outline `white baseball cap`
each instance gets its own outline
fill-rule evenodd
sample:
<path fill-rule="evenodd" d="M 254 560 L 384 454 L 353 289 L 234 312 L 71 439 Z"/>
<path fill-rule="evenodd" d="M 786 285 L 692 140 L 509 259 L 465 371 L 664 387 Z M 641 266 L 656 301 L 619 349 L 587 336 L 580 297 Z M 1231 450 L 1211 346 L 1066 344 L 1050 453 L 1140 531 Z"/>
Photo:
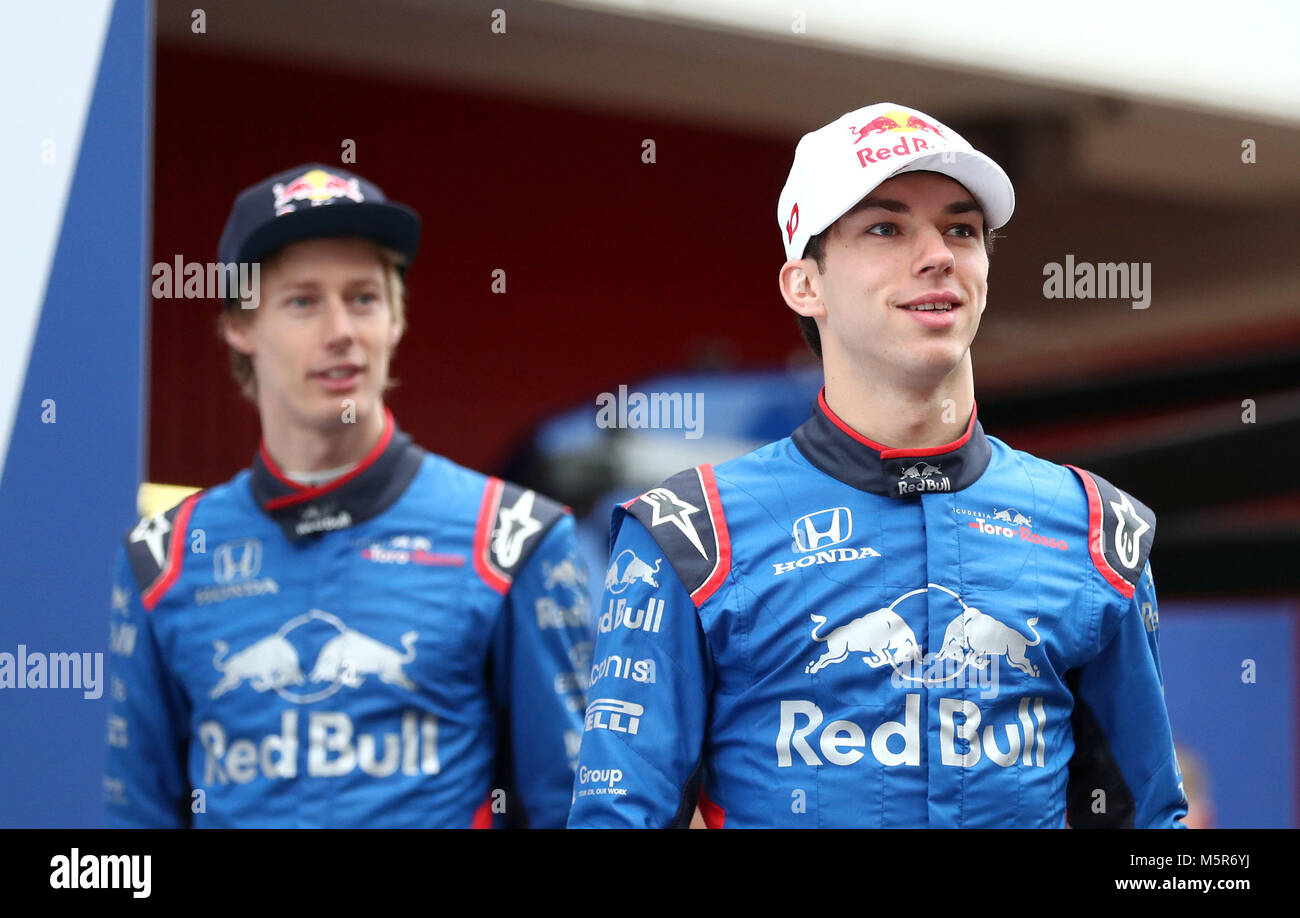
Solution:
<path fill-rule="evenodd" d="M 952 129 L 924 113 L 890 102 L 881 102 L 852 111 L 821 128 L 803 136 L 796 147 L 794 161 L 779 200 L 777 216 L 788 261 L 802 258 L 808 240 L 831 225 L 877 186 L 893 176 L 912 171 L 934 171 L 960 182 L 982 207 L 988 229 L 997 229 L 1008 222 L 1014 209 L 1014 191 L 1009 177 L 991 158 L 977 151 Z"/>

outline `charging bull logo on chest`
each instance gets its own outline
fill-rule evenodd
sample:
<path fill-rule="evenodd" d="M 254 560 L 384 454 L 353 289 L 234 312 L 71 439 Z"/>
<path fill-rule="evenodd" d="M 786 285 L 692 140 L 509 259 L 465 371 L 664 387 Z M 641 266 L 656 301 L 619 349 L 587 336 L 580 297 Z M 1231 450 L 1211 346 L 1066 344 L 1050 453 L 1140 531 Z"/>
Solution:
<path fill-rule="evenodd" d="M 952 621 L 947 627 L 938 659 L 949 660 L 983 669 L 988 666 L 991 657 L 1005 656 L 1010 665 L 1032 677 L 1039 677 L 1039 669 L 1028 660 L 1026 648 L 1039 645 L 1041 639 L 1033 627 L 1038 621 L 1037 617 L 1028 619 L 1026 623 L 1035 638 L 1031 641 L 1015 630 L 973 607 L 967 607 L 960 617 Z"/>
<path fill-rule="evenodd" d="M 815 673 L 829 665 L 842 662 L 852 653 L 861 654 L 868 665 L 875 669 L 887 664 L 898 666 L 907 661 L 920 661 L 922 656 L 916 637 L 904 620 L 891 607 L 879 609 L 833 629 L 826 637 L 820 637 L 817 630 L 828 621 L 825 616 L 814 614 L 810 616 L 816 624 L 811 635 L 814 641 L 826 643 L 827 649 L 820 658 L 804 668 L 806 673 Z"/>
<path fill-rule="evenodd" d="M 212 663 L 223 676 L 210 693 L 210 697 L 216 698 L 235 688 L 246 679 L 256 691 L 280 690 L 288 685 L 302 685 L 306 682 L 300 666 L 297 649 L 281 634 L 274 634 L 257 641 L 227 659 L 229 647 L 225 641 L 214 641 L 216 652 Z"/>
<path fill-rule="evenodd" d="M 260 639 L 231 655 L 226 641 L 215 640 L 213 664 L 222 677 L 208 694 L 214 700 L 246 682 L 257 692 L 274 691 L 287 701 L 309 703 L 331 696 L 342 687 L 359 688 L 371 674 L 383 682 L 414 692 L 419 686 L 405 674 L 403 667 L 415 659 L 418 633 L 410 630 L 401 636 L 401 651 L 347 626 L 333 614 L 319 610 L 312 610 L 285 623 L 276 633 Z M 305 674 L 301 664 L 302 651 L 309 652 L 317 647 L 309 674 Z M 313 691 L 295 691 L 292 687 L 315 685 L 329 683 Z"/>
<path fill-rule="evenodd" d="M 826 645 L 823 654 L 804 668 L 811 674 L 855 657 L 874 670 L 889 666 L 891 686 L 906 691 L 893 699 L 878 693 L 870 697 L 870 708 L 853 709 L 885 714 L 865 722 L 823 708 L 828 697 L 782 698 L 776 719 L 775 749 L 778 768 L 839 766 L 852 767 L 865 758 L 888 768 L 926 768 L 922 751 L 931 739 L 938 739 L 938 765 L 956 768 L 1048 768 L 1048 739 L 1053 735 L 1045 698 L 1026 683 L 999 698 L 998 673 L 1001 658 L 1028 677 L 1039 677 L 1041 669 L 1029 658 L 1042 639 L 1034 629 L 1037 617 L 1026 620 L 1031 637 L 967 603 L 952 589 L 932 583 L 899 596 L 885 607 L 846 622 L 820 636 L 827 617 L 813 614 L 813 641 Z M 958 613 L 947 623 L 939 651 L 924 654 L 915 633 L 902 615 L 924 601 L 933 620 L 944 621 L 943 607 L 949 605 Z M 917 685 L 942 688 L 932 709 Z M 922 730 L 922 710 L 932 710 L 936 718 Z M 995 699 L 981 708 L 973 689 L 980 699 Z"/>
<path fill-rule="evenodd" d="M 822 655 L 804 668 L 810 675 L 857 654 L 865 664 L 874 669 L 889 665 L 894 671 L 895 679 L 907 683 L 943 685 L 957 680 L 967 667 L 985 671 L 993 660 L 1004 657 L 1009 665 L 1031 677 L 1038 677 L 1041 671 L 1029 660 L 1028 649 L 1039 645 L 1042 639 L 1034 629 L 1038 617 L 1028 619 L 1026 625 L 1033 636 L 1032 641 L 1018 630 L 967 604 L 952 590 L 934 583 L 900 596 L 888 605 L 836 627 L 823 637 L 819 633 L 828 618 L 814 613 L 809 616 L 816 623 L 811 633 L 813 640 L 826 646 Z M 927 594 L 931 589 L 949 595 L 959 604 L 961 611 L 946 627 L 941 647 L 937 653 L 925 654 L 913 630 L 895 609 L 911 597 Z"/>

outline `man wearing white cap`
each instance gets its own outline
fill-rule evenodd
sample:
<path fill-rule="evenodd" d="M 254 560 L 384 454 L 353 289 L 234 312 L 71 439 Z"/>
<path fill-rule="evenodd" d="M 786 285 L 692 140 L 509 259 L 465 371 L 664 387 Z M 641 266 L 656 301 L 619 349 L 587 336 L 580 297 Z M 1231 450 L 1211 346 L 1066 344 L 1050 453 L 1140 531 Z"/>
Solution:
<path fill-rule="evenodd" d="M 571 826 L 660 826 L 685 824 L 696 806 L 713 827 L 954 827 L 1177 826 L 1186 808 L 1162 691 L 1155 592 L 1148 563 L 1155 517 L 1144 505 L 1094 474 L 1045 462 L 985 435 L 976 415 L 969 348 L 987 301 L 988 232 L 1008 222 L 1014 206 L 1013 186 L 1001 168 L 936 119 L 891 102 L 854 111 L 801 139 L 777 212 L 787 259 L 780 272 L 780 291 L 824 365 L 826 382 L 810 419 L 789 437 L 728 463 L 685 470 L 615 511 L 612 556 L 657 574 L 613 582 L 603 597 Z"/>

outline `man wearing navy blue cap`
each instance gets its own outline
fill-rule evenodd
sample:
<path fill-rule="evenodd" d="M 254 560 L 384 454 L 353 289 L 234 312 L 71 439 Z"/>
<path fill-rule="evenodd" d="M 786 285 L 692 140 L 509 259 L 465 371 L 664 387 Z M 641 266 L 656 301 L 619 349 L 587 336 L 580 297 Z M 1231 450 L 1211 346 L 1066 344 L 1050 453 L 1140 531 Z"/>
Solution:
<path fill-rule="evenodd" d="M 419 246 L 420 217 L 363 178 L 313 163 L 273 176 L 238 195 L 220 242 L 221 262 L 260 266 L 255 296 L 225 300 L 222 324 L 236 378 L 259 412 L 264 439 L 250 469 L 136 525 L 119 562 L 113 617 L 115 663 L 106 788 L 111 823 L 123 826 L 560 826 L 568 814 L 579 735 L 587 617 L 570 513 L 530 490 L 465 469 L 415 446 L 382 403 L 390 359 L 405 327 L 403 277 Z"/>

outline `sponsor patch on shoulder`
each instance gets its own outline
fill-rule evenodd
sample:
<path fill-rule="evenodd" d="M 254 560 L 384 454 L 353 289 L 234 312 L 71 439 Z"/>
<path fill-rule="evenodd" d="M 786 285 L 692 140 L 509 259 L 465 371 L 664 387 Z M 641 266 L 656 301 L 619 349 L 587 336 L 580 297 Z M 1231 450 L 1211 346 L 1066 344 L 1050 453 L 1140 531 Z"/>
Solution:
<path fill-rule="evenodd" d="M 538 545 L 551 526 L 564 515 L 566 509 L 562 505 L 521 486 L 492 477 L 486 484 L 475 537 L 474 552 L 475 565 L 481 577 L 501 593 L 507 589 L 533 549 Z"/>
<path fill-rule="evenodd" d="M 729 537 L 716 482 L 711 465 L 703 465 L 679 473 L 625 505 L 625 510 L 643 524 L 659 546 L 697 605 L 702 604 L 721 585 L 730 569 L 731 553 Z M 606 580 L 613 576 L 616 587 L 629 577 L 657 585 L 658 566 L 651 568 L 639 559 L 627 559 L 627 566 L 620 572 L 613 567 Z M 615 557 L 615 566 L 624 556 Z"/>
<path fill-rule="evenodd" d="M 1099 476 L 1076 467 L 1068 466 L 1079 476 L 1087 495 L 1089 510 L 1089 549 L 1094 563 L 1108 582 L 1127 597 L 1131 598 L 1146 564 L 1153 543 L 1156 520 L 1155 513 L 1139 501 Z"/>

